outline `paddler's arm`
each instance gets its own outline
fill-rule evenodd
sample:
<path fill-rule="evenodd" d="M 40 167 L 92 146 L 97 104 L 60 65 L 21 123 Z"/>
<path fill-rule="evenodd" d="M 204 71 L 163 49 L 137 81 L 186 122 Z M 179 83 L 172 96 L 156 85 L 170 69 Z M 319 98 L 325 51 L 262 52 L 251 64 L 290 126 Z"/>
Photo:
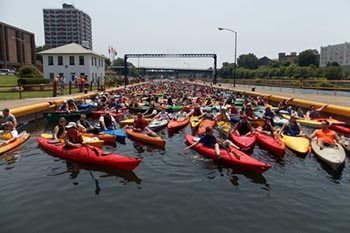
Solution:
<path fill-rule="evenodd" d="M 57 141 L 58 140 L 59 140 L 57 136 L 59 129 L 59 127 L 57 126 L 55 126 L 53 132 L 53 139 Z"/>
<path fill-rule="evenodd" d="M 65 140 L 65 145 L 69 146 L 70 147 L 76 147 L 77 148 L 82 146 L 82 144 L 78 143 L 72 143 L 66 135 Z"/>
<path fill-rule="evenodd" d="M 308 135 L 305 136 L 311 140 L 316 137 L 317 130 L 315 130 L 312 134 L 308 136 Z"/>
<path fill-rule="evenodd" d="M 324 110 L 328 105 L 329 104 L 326 104 L 321 107 L 317 109 L 317 112 L 320 112 Z"/>
<path fill-rule="evenodd" d="M 339 137 L 337 133 L 335 133 L 335 137 L 336 141 L 337 142 L 341 145 L 343 145 L 343 140 Z"/>
<path fill-rule="evenodd" d="M 278 132 L 277 136 L 281 136 L 282 133 L 285 129 L 288 124 L 288 122 L 284 123 L 280 130 Z"/>

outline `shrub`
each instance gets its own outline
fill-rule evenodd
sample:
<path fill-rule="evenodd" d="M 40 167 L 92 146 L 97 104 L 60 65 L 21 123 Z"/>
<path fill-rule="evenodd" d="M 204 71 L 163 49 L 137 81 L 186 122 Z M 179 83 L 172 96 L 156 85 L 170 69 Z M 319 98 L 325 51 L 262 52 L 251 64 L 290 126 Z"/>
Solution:
<path fill-rule="evenodd" d="M 49 83 L 49 79 L 45 78 L 19 78 L 17 81 L 17 83 L 22 85 L 39 84 L 47 84 Z"/>
<path fill-rule="evenodd" d="M 21 78 L 39 78 L 43 79 L 44 78 L 42 74 L 35 66 L 31 65 L 23 65 L 18 71 L 18 76 Z"/>

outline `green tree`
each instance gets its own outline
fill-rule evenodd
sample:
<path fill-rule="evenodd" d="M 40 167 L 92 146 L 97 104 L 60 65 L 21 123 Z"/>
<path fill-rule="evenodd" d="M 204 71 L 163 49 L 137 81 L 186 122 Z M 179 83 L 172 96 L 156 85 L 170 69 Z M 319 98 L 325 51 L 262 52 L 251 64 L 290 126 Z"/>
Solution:
<path fill-rule="evenodd" d="M 128 62 L 127 63 L 129 71 L 129 75 L 132 76 L 138 76 L 139 74 L 139 70 L 132 64 L 134 63 Z M 112 65 L 115 66 L 124 66 L 124 59 L 122 58 L 118 58 L 114 60 L 113 59 Z"/>
<path fill-rule="evenodd" d="M 328 66 L 330 67 L 326 67 L 324 71 L 324 77 L 327 79 L 331 80 L 335 80 L 342 79 L 343 76 L 342 67 L 338 66 Z"/>
<path fill-rule="evenodd" d="M 50 48 L 48 47 L 50 46 L 44 45 L 40 46 L 37 46 L 36 49 L 36 59 L 37 61 L 41 61 L 41 63 L 43 62 L 42 57 L 42 55 L 37 53 L 40 53 L 38 52 L 44 51 Z"/>
<path fill-rule="evenodd" d="M 232 77 L 233 76 L 233 72 L 234 64 L 232 63 L 225 62 L 221 65 L 223 66 L 218 70 L 218 76 L 225 79 L 228 78 Z M 241 72 L 238 76 L 238 70 L 237 72 L 237 77 L 241 77 Z"/>
<path fill-rule="evenodd" d="M 19 68 L 18 72 L 18 76 L 21 78 L 44 78 L 42 74 L 35 66 L 31 65 L 25 65 L 20 68 Z"/>
<path fill-rule="evenodd" d="M 309 50 L 302 51 L 298 56 L 296 61 L 298 65 L 303 67 L 306 66 L 314 65 L 318 67 L 319 65 L 319 60 L 320 56 L 317 50 L 313 49 L 307 49 Z"/>
<path fill-rule="evenodd" d="M 249 69 L 257 69 L 259 65 L 258 64 L 258 59 L 255 54 L 251 53 L 247 54 L 244 54 L 240 55 L 237 62 L 239 67 L 241 67 Z"/>

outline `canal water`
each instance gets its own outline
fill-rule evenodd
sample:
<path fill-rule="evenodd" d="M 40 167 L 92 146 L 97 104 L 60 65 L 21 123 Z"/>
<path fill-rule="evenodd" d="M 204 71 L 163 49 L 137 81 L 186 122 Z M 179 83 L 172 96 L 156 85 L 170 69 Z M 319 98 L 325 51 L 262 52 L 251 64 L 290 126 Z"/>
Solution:
<path fill-rule="evenodd" d="M 156 232 L 277 232 L 348 232 L 350 228 L 349 216 L 350 210 L 350 178 L 349 157 L 343 170 L 339 173 L 332 172 L 311 155 L 304 159 L 297 157 L 291 152 L 287 152 L 283 159 L 278 159 L 256 146 L 253 154 L 255 158 L 271 163 L 273 167 L 261 175 L 247 173 L 238 175 L 233 169 L 221 167 L 193 151 L 182 152 L 184 145 L 184 134 L 192 132 L 189 126 L 179 133 L 169 137 L 166 130 L 161 131 L 167 141 L 165 151 L 135 143 L 127 139 L 125 145 L 117 144 L 116 148 L 110 147 L 104 148 L 110 151 L 114 150 L 122 154 L 139 157 L 144 160 L 134 172 L 112 171 L 103 170 L 99 168 L 79 166 L 51 156 L 44 152 L 37 146 L 36 137 L 46 129 L 43 121 L 26 128 L 32 133 L 31 138 L 17 150 L 1 158 L 0 167 L 0 233 L 36 232 L 34 233 L 48 232 L 52 233 L 65 232 L 129 232 L 133 233 Z"/>

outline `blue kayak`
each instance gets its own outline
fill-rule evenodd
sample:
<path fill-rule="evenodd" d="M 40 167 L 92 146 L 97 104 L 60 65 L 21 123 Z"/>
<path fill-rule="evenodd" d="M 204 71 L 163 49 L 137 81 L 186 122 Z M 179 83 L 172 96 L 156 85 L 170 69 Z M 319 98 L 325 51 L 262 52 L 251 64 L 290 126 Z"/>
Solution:
<path fill-rule="evenodd" d="M 104 130 L 103 132 L 106 134 L 114 135 L 118 138 L 116 139 L 124 139 L 126 138 L 126 134 L 123 129 L 116 129 L 114 130 Z"/>
<path fill-rule="evenodd" d="M 96 105 L 98 104 L 94 103 L 85 104 L 87 103 L 78 105 L 78 109 L 85 109 L 94 108 L 98 106 Z"/>

